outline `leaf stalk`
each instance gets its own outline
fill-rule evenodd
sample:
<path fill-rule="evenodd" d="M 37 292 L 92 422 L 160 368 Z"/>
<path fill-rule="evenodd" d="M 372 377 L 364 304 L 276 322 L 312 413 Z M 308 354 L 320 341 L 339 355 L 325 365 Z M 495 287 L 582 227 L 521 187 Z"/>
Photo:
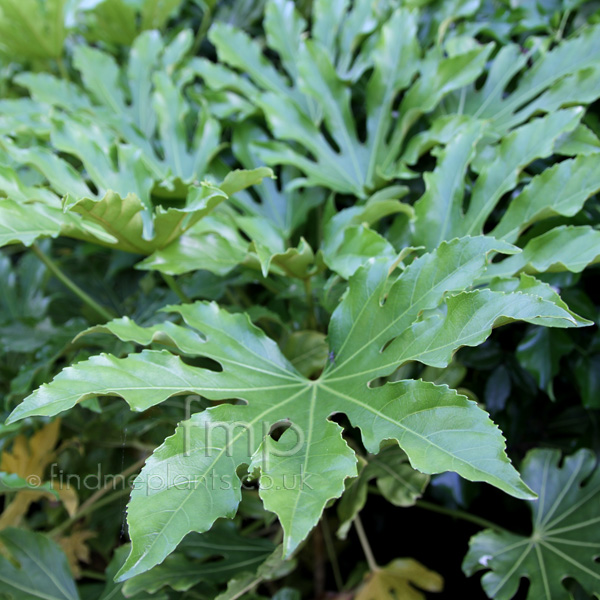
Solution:
<path fill-rule="evenodd" d="M 104 320 L 109 321 L 113 319 L 114 315 L 98 303 L 65 274 L 60 268 L 57 263 L 42 251 L 38 245 L 34 243 L 32 246 L 32 251 L 56 278 L 78 297 Z"/>
<path fill-rule="evenodd" d="M 365 531 L 361 520 L 359 515 L 357 514 L 353 522 L 359 538 L 360 543 L 366 558 L 370 571 L 375 572 L 380 570 L 380 568 L 375 560 L 374 556 Z"/>
<path fill-rule="evenodd" d="M 494 530 L 498 532 L 506 532 L 507 530 L 500 526 L 488 520 L 461 510 L 448 508 L 439 506 L 433 503 L 421 500 L 417 500 L 415 506 L 428 510 L 453 517 L 459 519 L 471 522 L 484 528 Z"/>

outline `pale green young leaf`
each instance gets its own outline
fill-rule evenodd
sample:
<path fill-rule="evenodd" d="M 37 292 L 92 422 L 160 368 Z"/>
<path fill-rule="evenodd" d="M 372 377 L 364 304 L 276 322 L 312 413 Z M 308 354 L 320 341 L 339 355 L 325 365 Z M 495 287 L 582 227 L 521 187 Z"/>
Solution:
<path fill-rule="evenodd" d="M 502 277 L 512 276 L 522 271 L 529 273 L 540 273 L 548 271 L 568 271 L 579 273 L 588 265 L 598 262 L 600 255 L 600 232 L 589 226 L 560 226 L 532 239 L 525 246 L 523 250 L 519 255 L 508 258 L 490 267 L 489 276 Z"/>
<path fill-rule="evenodd" d="M 136 268 L 147 270 L 157 270 L 168 274 L 175 275 L 198 270 L 206 270 L 221 276 L 227 274 L 248 256 L 248 242 L 242 237 L 237 228 L 230 218 L 225 215 L 217 214 L 205 217 L 164 248 L 156 250 L 144 260 L 136 265 Z"/>
<path fill-rule="evenodd" d="M 86 38 L 91 41 L 129 46 L 142 31 L 163 29 L 169 18 L 176 14 L 182 4 L 182 0 L 103 0 L 94 3 L 80 6 L 77 15 Z"/>
<path fill-rule="evenodd" d="M 46 0 L 42 3 L 38 0 L 4 0 L 0 6 L 0 52 L 5 53 L 12 60 L 33 60 L 60 59 L 63 53 L 63 47 L 67 33 L 65 22 L 67 0 Z"/>

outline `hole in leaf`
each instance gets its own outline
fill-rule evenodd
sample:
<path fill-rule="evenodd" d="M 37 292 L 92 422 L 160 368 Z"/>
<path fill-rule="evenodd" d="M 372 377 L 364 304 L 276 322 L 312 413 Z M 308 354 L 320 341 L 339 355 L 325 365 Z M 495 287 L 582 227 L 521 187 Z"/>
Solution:
<path fill-rule="evenodd" d="M 180 356 L 180 358 L 186 365 L 200 368 L 215 372 L 222 372 L 223 368 L 221 364 L 215 360 L 206 357 L 198 356 L 200 357 Z"/>
<path fill-rule="evenodd" d="M 340 147 L 332 136 L 329 132 L 323 123 L 320 128 L 321 133 L 328 143 L 337 154 L 340 154 Z"/>
<path fill-rule="evenodd" d="M 278 441 L 286 430 L 290 428 L 291 424 L 290 420 L 280 421 L 272 424 L 269 430 L 268 434 L 273 440 Z"/>

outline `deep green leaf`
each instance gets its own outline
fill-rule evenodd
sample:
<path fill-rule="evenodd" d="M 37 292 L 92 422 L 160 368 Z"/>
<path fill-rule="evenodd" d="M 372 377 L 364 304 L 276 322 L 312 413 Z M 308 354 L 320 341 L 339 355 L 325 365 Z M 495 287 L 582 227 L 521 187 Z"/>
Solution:
<path fill-rule="evenodd" d="M 10 554 L 10 559 L 4 556 L 0 556 L 0 581 L 2 585 L 2 592 L 7 593 L 12 600 L 80 600 L 65 556 L 59 546 L 42 534 L 21 529 L 9 528 L 0 532 L 0 541 Z"/>
<path fill-rule="evenodd" d="M 480 570 L 489 571 L 482 577 L 482 585 L 488 597 L 503 600 L 510 600 L 516 593 L 522 577 L 531 580 L 527 600 L 567 600 L 572 597 L 563 584 L 565 577 L 573 577 L 591 594 L 598 595 L 600 591 L 600 570 L 595 559 L 600 542 L 598 499 L 600 492 L 600 471 L 595 469 L 596 459 L 590 451 L 584 449 L 562 460 L 558 450 L 534 450 L 528 453 L 522 468 L 523 478 L 539 495 L 537 502 L 531 504 L 533 526 L 531 536 L 522 536 L 507 532 L 484 531 L 471 538 L 469 551 L 463 563 L 463 569 L 468 576 Z"/>

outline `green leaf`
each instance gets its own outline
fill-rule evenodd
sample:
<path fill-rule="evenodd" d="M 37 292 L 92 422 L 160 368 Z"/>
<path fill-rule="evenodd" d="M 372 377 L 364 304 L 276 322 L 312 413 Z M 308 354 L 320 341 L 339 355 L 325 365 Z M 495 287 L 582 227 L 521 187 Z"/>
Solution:
<path fill-rule="evenodd" d="M 522 367 L 533 375 L 539 388 L 546 391 L 551 399 L 555 400 L 553 389 L 553 379 L 560 371 L 560 360 L 574 349 L 574 343 L 564 332 L 551 330 L 543 328 L 532 328 L 518 345 L 516 352 L 516 357 Z"/>
<path fill-rule="evenodd" d="M 39 205 L 33 210 L 31 205 L 21 204 L 9 199 L 0 199 L 0 246 L 19 242 L 29 246 L 37 239 L 41 237 L 57 237 L 67 222 L 74 222 L 73 218 L 65 215 L 60 209 Z"/>
<path fill-rule="evenodd" d="M 351 277 L 349 291 L 333 315 L 329 330 L 330 362 L 318 380 L 305 379 L 281 353 L 278 347 L 242 314 L 230 314 L 213 304 L 197 303 L 167 309 L 182 315 L 188 327 L 167 322 L 146 329 L 123 317 L 93 331 L 110 331 L 121 339 L 147 345 L 156 341 L 187 355 L 202 356 L 217 362 L 222 370 L 193 367 L 167 351 L 148 350 L 120 359 L 103 354 L 68 368 L 18 406 L 8 420 L 59 412 L 90 396 L 120 395 L 136 410 L 143 410 L 174 395 L 195 393 L 213 400 L 241 398 L 246 404 L 222 404 L 191 416 L 149 459 L 135 483 L 128 511 L 133 550 L 119 577 L 131 577 L 161 562 L 189 531 L 207 531 L 217 518 L 235 515 L 240 496 L 239 464 L 247 464 L 255 475 L 260 469 L 260 494 L 267 508 L 276 512 L 284 528 L 284 556 L 291 555 L 319 519 L 326 502 L 342 494 L 345 479 L 356 475 L 354 452 L 345 444 L 342 428 L 328 418 L 342 411 L 360 431 L 367 450 L 375 455 L 385 440 L 397 440 L 413 467 L 427 474 L 453 470 L 469 479 L 488 482 L 519 498 L 532 497 L 504 454 L 504 440 L 483 409 L 447 387 L 419 381 L 405 380 L 376 387 L 368 385 L 376 378 L 389 375 L 409 359 L 439 366 L 461 345 L 482 343 L 495 325 L 513 319 L 558 326 L 575 326 L 577 319 L 551 299 L 545 300 L 531 292 L 461 291 L 486 270 L 488 254 L 493 251 L 513 252 L 513 247 L 490 237 L 457 239 L 416 260 L 398 276 L 390 277 L 387 261 L 372 261 Z M 279 424 L 287 428 L 277 441 L 269 435 L 270 427 Z M 433 315 L 421 322 L 422 311 L 433 311 Z M 410 337 L 408 346 L 401 340 Z"/>
<path fill-rule="evenodd" d="M 497 225 L 491 233 L 495 237 L 514 243 L 520 234 L 533 223 L 551 216 L 573 216 L 582 208 L 585 201 L 600 189 L 600 155 L 589 155 L 563 161 L 544 171 L 533 179 L 510 204 Z M 561 190 L 558 195 L 555 190 Z"/>
<path fill-rule="evenodd" d="M 67 144 L 66 148 L 58 149 L 86 159 L 95 146 L 112 146 L 123 140 L 140 152 L 138 157 L 150 172 L 159 188 L 171 193 L 178 179 L 186 185 L 202 180 L 212 156 L 218 151 L 220 130 L 218 123 L 186 98 L 183 91 L 189 83 L 189 79 L 177 77 L 180 64 L 192 41 L 190 31 L 180 32 L 169 44 L 165 43 L 158 32 L 150 31 L 139 36 L 132 47 L 126 63 L 121 69 L 111 55 L 89 46 L 81 45 L 75 48 L 74 65 L 81 75 L 83 87 L 62 83 L 48 75 L 24 74 L 17 79 L 41 105 L 40 110 L 48 111 L 44 104 L 59 108 L 54 117 L 51 127 L 56 145 Z M 89 162 L 92 167 L 92 175 L 98 168 L 97 163 L 109 163 L 108 156 L 96 153 Z M 73 137 L 73 129 L 92 128 L 94 136 L 80 134 L 75 143 L 68 144 L 67 140 Z M 129 193 L 137 190 L 133 189 L 120 190 L 113 187 L 112 191 Z"/>
<path fill-rule="evenodd" d="M 255 588 L 259 583 L 280 578 L 286 575 L 295 568 L 296 564 L 294 560 L 285 560 L 280 546 L 260 566 L 255 573 L 249 573 L 244 576 L 235 577 L 228 582 L 227 590 L 216 597 L 215 600 L 236 600 L 249 591 Z M 276 600 L 282 596 L 281 589 L 273 598 Z M 288 596 L 283 596 L 284 600 Z"/>
<path fill-rule="evenodd" d="M 586 408 L 595 409 L 600 408 L 600 379 L 598 375 L 600 372 L 600 356 L 596 354 L 591 356 L 583 356 L 579 357 L 575 364 L 574 371 L 578 388 L 582 399 L 582 403 Z"/>
<path fill-rule="evenodd" d="M 533 120 L 517 129 L 504 138 L 499 145 L 492 162 L 486 164 L 479 174 L 473 189 L 468 209 L 458 228 L 453 231 L 453 235 L 476 235 L 482 232 L 485 222 L 503 195 L 515 187 L 521 170 L 536 159 L 547 157 L 553 153 L 555 140 L 563 133 L 576 127 L 582 115 L 582 109 L 578 108 L 558 111 L 547 116 Z"/>
<path fill-rule="evenodd" d="M 0 7 L 0 51 L 7 54 L 13 60 L 59 59 L 62 55 L 64 42 L 66 37 L 65 16 L 65 8 L 68 0 L 46 0 L 42 2 L 35 0 L 5 0 Z"/>
<path fill-rule="evenodd" d="M 426 191 L 415 204 L 415 245 L 423 245 L 428 248 L 435 248 L 441 241 L 452 238 L 455 231 L 460 229 L 464 216 L 462 209 L 464 190 L 464 176 L 467 167 L 475 155 L 475 147 L 482 134 L 482 124 L 473 121 L 462 128 L 439 155 L 437 166 L 433 173 L 425 173 L 424 178 Z"/>
<path fill-rule="evenodd" d="M 106 569 L 106 584 L 98 600 L 123 600 L 126 598 L 123 592 L 124 583 L 119 583 L 114 581 L 114 577 L 126 559 L 129 549 L 129 545 L 122 545 L 116 549 L 112 559 Z M 161 592 L 150 594 L 141 592 L 136 595 L 137 600 L 168 600 L 167 594 Z"/>
<path fill-rule="evenodd" d="M 103 0 L 89 7 L 83 6 L 80 10 L 80 19 L 84 22 L 86 38 L 92 41 L 101 41 L 107 43 L 127 45 L 131 44 L 140 31 L 163 28 L 167 21 L 180 7 L 182 0 L 136 0 L 132 2 L 127 0 Z"/>
<path fill-rule="evenodd" d="M 518 186 L 524 169 L 534 161 L 552 155 L 559 137 L 575 129 L 581 117 L 581 108 L 558 111 L 531 121 L 508 134 L 496 145 L 484 144 L 485 128 L 479 121 L 449 120 L 439 122 L 438 139 L 446 139 L 446 134 L 453 133 L 443 150 L 433 150 L 439 158 L 435 171 L 425 174 L 426 192 L 415 204 L 414 243 L 432 249 L 444 239 L 482 233 L 501 199 Z M 532 178 L 520 192 L 513 192 L 506 210 L 490 234 L 513 243 L 532 225 L 557 215 L 571 217 L 579 212 L 588 198 L 600 188 L 599 170 L 600 160 L 597 153 L 566 160 Z M 540 223 L 542 235 L 534 237 L 538 230 L 528 235 L 523 253 L 491 266 L 488 276 L 508 277 L 522 270 L 533 273 L 551 270 L 569 270 L 577 272 L 596 260 L 597 248 L 595 233 L 587 228 L 557 227 L 549 231 Z M 479 172 L 469 193 L 468 206 L 464 207 L 468 179 L 466 175 L 469 167 Z M 425 148 L 433 140 L 421 138 Z"/>
<path fill-rule="evenodd" d="M 49 483 L 39 483 L 37 477 L 34 481 L 29 481 L 25 478 L 23 478 L 14 473 L 0 472 L 0 494 L 20 491 L 25 490 L 42 491 L 47 492 L 55 496 L 56 499 L 59 499 L 58 493 L 55 491 Z"/>
<path fill-rule="evenodd" d="M 185 591 L 200 583 L 224 583 L 235 577 L 254 576 L 275 550 L 275 545 L 268 540 L 244 537 L 238 533 L 233 523 L 220 521 L 211 530 L 202 534 L 191 534 L 186 537 L 175 552 L 161 565 L 126 582 L 123 589 L 126 597 L 135 596 L 143 591 L 153 594 L 167 586 L 177 591 Z"/>
<path fill-rule="evenodd" d="M 21 529 L 8 528 L 0 532 L 0 541 L 9 553 L 12 560 L 0 555 L 0 582 L 2 582 L 2 591 L 15 600 L 80 600 L 65 556 L 59 546 L 42 534 L 36 533 Z"/>
<path fill-rule="evenodd" d="M 482 577 L 482 585 L 489 598 L 508 600 L 516 594 L 521 578 L 527 577 L 530 581 L 527 600 L 567 600 L 572 597 L 563 584 L 564 578 L 571 577 L 578 581 L 589 594 L 598 595 L 600 591 L 600 570 L 595 559 L 600 542 L 600 530 L 596 525 L 600 519 L 598 504 L 600 492 L 600 472 L 595 468 L 596 460 L 592 452 L 582 449 L 562 461 L 558 450 L 534 450 L 528 453 L 522 467 L 523 478 L 539 495 L 538 501 L 530 505 L 533 523 L 531 536 L 524 536 L 506 532 L 483 531 L 471 539 L 469 551 L 463 563 L 463 569 L 468 576 L 480 570 L 489 571 Z"/>
<path fill-rule="evenodd" d="M 414 212 L 410 206 L 395 199 L 403 196 L 407 191 L 406 187 L 388 187 L 385 191 L 390 197 L 372 196 L 364 205 L 347 208 L 335 214 L 326 224 L 324 228 L 322 250 L 325 263 L 344 278 L 350 277 L 356 270 L 370 259 L 387 257 L 391 263 L 397 256 L 395 249 L 387 240 L 370 227 L 386 216 L 402 213 L 412 216 Z"/>
<path fill-rule="evenodd" d="M 551 286 L 538 280 L 532 276 L 523 273 L 516 277 L 501 279 L 494 279 L 488 284 L 493 291 L 512 292 L 520 292 L 538 297 L 551 302 L 557 306 L 565 310 L 577 324 L 578 327 L 591 325 L 593 322 L 579 316 L 568 308 L 565 302 L 561 299 L 556 290 Z"/>
<path fill-rule="evenodd" d="M 588 265 L 597 262 L 600 256 L 600 232 L 588 226 L 560 226 L 530 240 L 520 254 L 508 258 L 492 266 L 489 271 L 489 276 L 506 277 L 522 271 L 530 273 L 540 273 L 548 271 L 568 271 L 579 273 Z"/>
<path fill-rule="evenodd" d="M 329 350 L 325 335 L 315 331 L 305 330 L 303 331 L 295 331 L 290 335 L 282 349 L 283 353 L 290 361 L 295 368 L 306 377 L 312 377 L 318 375 L 326 365 L 328 358 Z"/>
<path fill-rule="evenodd" d="M 339 192 L 364 197 L 394 175 L 386 173 L 388 166 L 397 158 L 407 132 L 420 116 L 434 108 L 446 94 L 471 82 L 480 74 L 491 47 L 478 47 L 459 55 L 440 60 L 437 51 L 433 51 L 421 62 L 417 33 L 417 13 L 401 7 L 388 16 L 383 10 L 379 16 L 368 2 L 359 3 L 349 8 L 343 27 L 338 27 L 325 7 L 317 8 L 311 39 L 303 32 L 304 22 L 296 13 L 292 2 L 270 0 L 267 5 L 267 40 L 283 57 L 282 63 L 285 74 L 279 72 L 264 58 L 260 45 L 229 25 L 215 23 L 208 36 L 217 49 L 220 61 L 232 68 L 228 73 L 222 64 L 216 68 L 205 60 L 196 62 L 195 67 L 208 86 L 218 91 L 229 90 L 243 95 L 264 113 L 275 140 L 257 143 L 258 154 L 267 164 L 292 165 L 306 175 L 306 186 L 323 186 Z M 351 104 L 351 84 L 372 67 L 364 88 L 367 113 L 365 140 L 359 137 Z M 418 72 L 419 78 L 406 94 L 397 119 L 393 116 L 394 103 L 401 92 L 409 87 Z M 280 23 L 290 19 L 289 38 L 283 44 Z M 253 85 L 240 79 L 238 71 L 248 74 Z M 335 52 L 338 45 L 344 51 Z"/>
<path fill-rule="evenodd" d="M 168 274 L 175 275 L 203 269 L 222 276 L 228 273 L 245 259 L 248 254 L 248 242 L 242 237 L 237 228 L 230 218 L 225 215 L 216 214 L 207 216 L 191 227 L 167 246 L 154 252 L 144 260 L 135 266 L 140 269 L 155 270 Z"/>
<path fill-rule="evenodd" d="M 283 237 L 288 238 L 297 227 L 305 222 L 309 211 L 324 201 L 325 190 L 304 190 L 290 185 L 299 174 L 297 170 L 291 167 L 284 166 L 279 169 L 278 181 L 267 178 L 253 188 L 254 193 L 259 197 L 259 202 L 247 192 L 243 191 L 235 195 L 231 202 L 246 216 L 260 216 L 270 221 L 275 228 L 281 232 Z M 236 126 L 233 132 L 232 149 L 235 156 L 246 169 L 255 169 L 264 163 L 258 156 L 259 150 L 257 143 L 268 140 L 264 131 L 251 123 L 244 123 Z"/>
<path fill-rule="evenodd" d="M 588 27 L 578 36 L 562 42 L 550 51 L 545 51 L 546 41 L 539 42 L 530 53 L 523 53 L 518 45 L 510 44 L 500 49 L 492 64 L 486 81 L 480 90 L 470 89 L 463 101 L 465 113 L 490 121 L 496 130 L 504 132 L 528 119 L 532 115 L 540 112 L 551 113 L 564 106 L 593 102 L 598 96 L 598 78 L 600 74 L 597 61 L 600 56 L 599 27 Z M 539 51 L 539 56 L 532 66 L 520 78 L 515 89 L 505 94 L 510 82 L 523 68 L 531 56 Z"/>

